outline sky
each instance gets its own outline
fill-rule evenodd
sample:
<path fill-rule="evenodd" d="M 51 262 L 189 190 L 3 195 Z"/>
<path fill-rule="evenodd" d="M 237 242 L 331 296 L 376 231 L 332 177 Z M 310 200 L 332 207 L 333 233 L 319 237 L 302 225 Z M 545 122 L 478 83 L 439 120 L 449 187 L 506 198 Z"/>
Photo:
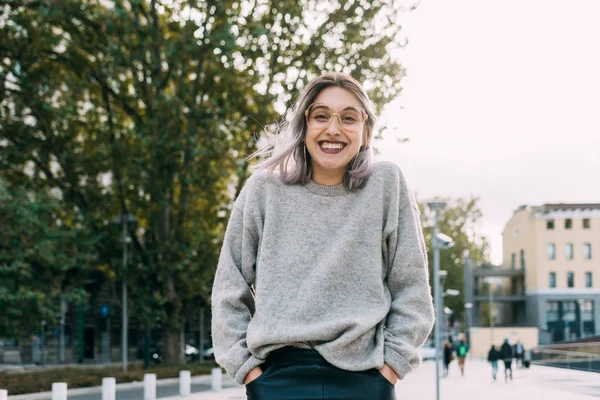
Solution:
<path fill-rule="evenodd" d="M 419 201 L 437 197 L 479 197 L 483 216 L 478 229 L 491 243 L 491 262 L 502 264 L 502 230 L 516 208 L 522 204 L 539 205 L 546 203 L 600 202 L 600 23 L 600 0 L 485 0 L 423 0 L 416 9 L 403 17 L 403 29 L 410 42 L 399 55 L 407 71 L 400 97 L 388 105 L 382 116 L 395 130 L 376 145 L 380 153 L 377 159 L 393 161 L 400 166 Z M 408 137 L 408 143 L 400 143 L 395 137 Z"/>

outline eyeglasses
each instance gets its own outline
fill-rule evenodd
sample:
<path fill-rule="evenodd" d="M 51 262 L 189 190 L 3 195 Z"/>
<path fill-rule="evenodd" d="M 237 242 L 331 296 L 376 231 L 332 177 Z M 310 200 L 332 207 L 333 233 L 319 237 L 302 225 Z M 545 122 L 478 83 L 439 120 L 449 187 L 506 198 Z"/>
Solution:
<path fill-rule="evenodd" d="M 314 103 L 309 106 L 305 112 L 306 121 L 308 126 L 313 129 L 322 129 L 328 126 L 335 115 L 337 115 L 340 125 L 344 130 L 350 133 L 358 133 L 363 127 L 365 122 L 368 118 L 368 115 L 364 109 L 354 106 L 348 106 L 338 113 L 333 111 L 331 108 L 323 104 L 316 104 Z"/>

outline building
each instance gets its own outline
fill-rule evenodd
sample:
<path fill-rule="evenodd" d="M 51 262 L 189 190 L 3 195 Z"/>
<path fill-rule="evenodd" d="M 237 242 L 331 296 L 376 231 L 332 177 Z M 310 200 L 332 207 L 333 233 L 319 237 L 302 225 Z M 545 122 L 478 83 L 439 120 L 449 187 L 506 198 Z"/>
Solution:
<path fill-rule="evenodd" d="M 545 341 L 555 342 L 600 334 L 600 204 L 546 204 L 536 207 L 523 206 L 517 209 L 503 231 L 503 248 L 504 268 L 524 270 L 524 286 L 526 297 L 526 320 L 533 322 L 548 336 Z"/>
<path fill-rule="evenodd" d="M 538 327 L 540 344 L 576 339 L 600 334 L 600 204 L 546 204 L 539 206 L 521 206 L 516 210 L 503 231 L 503 263 L 502 267 L 482 266 L 466 268 L 465 276 L 467 301 L 473 304 L 474 320 L 472 326 L 485 326 L 482 320 L 484 304 L 492 302 L 496 325 L 504 326 Z"/>

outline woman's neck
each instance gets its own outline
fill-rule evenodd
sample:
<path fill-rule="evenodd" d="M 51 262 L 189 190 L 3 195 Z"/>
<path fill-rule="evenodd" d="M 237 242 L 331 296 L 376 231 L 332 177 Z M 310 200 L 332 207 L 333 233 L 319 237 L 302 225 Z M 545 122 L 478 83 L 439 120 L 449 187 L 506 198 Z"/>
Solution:
<path fill-rule="evenodd" d="M 313 169 L 311 178 L 315 183 L 326 186 L 334 186 L 339 184 L 343 182 L 344 172 L 340 173 L 339 171 L 321 171 L 318 169 Z"/>

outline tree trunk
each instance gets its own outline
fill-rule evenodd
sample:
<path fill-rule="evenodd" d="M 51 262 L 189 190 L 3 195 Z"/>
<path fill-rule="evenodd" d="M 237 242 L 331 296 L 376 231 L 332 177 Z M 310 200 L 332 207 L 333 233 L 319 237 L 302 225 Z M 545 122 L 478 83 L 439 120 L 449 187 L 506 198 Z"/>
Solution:
<path fill-rule="evenodd" d="M 166 326 L 163 333 L 163 363 L 168 364 L 180 364 L 185 362 L 184 343 L 184 333 L 183 324 L 176 326 Z"/>

